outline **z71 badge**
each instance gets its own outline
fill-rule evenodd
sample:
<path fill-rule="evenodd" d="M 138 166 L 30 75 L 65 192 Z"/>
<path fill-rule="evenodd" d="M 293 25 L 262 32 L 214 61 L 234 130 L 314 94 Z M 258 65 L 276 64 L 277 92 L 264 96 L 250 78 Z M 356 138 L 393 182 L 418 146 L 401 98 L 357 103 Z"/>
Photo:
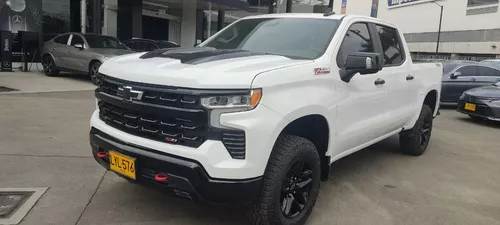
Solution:
<path fill-rule="evenodd" d="M 320 75 L 329 74 L 330 72 L 330 68 L 315 68 L 314 71 L 315 75 Z"/>

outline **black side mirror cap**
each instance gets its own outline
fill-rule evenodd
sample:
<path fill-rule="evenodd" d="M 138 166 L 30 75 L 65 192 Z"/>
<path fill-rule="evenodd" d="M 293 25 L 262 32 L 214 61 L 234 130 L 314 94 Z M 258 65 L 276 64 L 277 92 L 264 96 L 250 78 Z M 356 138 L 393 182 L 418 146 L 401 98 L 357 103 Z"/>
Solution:
<path fill-rule="evenodd" d="M 371 74 L 376 73 L 381 70 L 382 70 L 383 66 L 382 64 L 381 55 L 377 53 L 355 52 L 348 55 L 345 67 L 340 73 L 342 81 L 349 82 L 355 74 L 359 73 L 363 75 L 366 74 Z"/>

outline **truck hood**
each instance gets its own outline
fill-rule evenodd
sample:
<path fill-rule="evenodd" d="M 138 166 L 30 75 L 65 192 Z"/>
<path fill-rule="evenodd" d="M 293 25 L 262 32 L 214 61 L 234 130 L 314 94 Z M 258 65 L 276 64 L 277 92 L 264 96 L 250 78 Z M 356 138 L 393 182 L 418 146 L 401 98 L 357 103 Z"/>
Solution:
<path fill-rule="evenodd" d="M 138 53 L 125 55 L 112 58 L 103 63 L 99 70 L 104 75 L 135 82 L 181 87 L 196 88 L 219 89 L 246 89 L 250 88 L 253 80 L 258 74 L 268 71 L 312 62 L 312 60 L 297 60 L 282 56 L 248 52 L 239 50 L 217 50 L 210 48 L 195 47 L 195 48 L 160 49 L 147 53 Z"/>

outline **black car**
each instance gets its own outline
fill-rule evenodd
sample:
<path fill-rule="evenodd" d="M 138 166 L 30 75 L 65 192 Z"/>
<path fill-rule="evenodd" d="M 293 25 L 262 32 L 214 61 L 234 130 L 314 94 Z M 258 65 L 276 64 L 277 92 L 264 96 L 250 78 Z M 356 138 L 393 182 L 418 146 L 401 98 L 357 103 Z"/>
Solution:
<path fill-rule="evenodd" d="M 124 41 L 124 44 L 131 49 L 138 52 L 151 51 L 156 49 L 169 48 L 173 48 L 180 47 L 179 45 L 175 43 L 170 41 L 160 40 L 155 40 L 138 38 L 134 38 L 126 41 Z"/>
<path fill-rule="evenodd" d="M 445 105 L 449 104 L 456 105 L 462 93 L 467 90 L 478 87 L 494 84 L 500 81 L 500 69 L 495 68 L 487 65 L 474 62 L 451 61 L 449 62 L 443 62 L 443 75 L 442 82 L 441 103 Z"/>
<path fill-rule="evenodd" d="M 467 114 L 472 118 L 477 119 L 484 118 L 492 120 L 500 121 L 500 82 L 492 85 L 490 85 L 472 89 L 464 92 L 460 98 L 457 110 L 462 113 Z"/>

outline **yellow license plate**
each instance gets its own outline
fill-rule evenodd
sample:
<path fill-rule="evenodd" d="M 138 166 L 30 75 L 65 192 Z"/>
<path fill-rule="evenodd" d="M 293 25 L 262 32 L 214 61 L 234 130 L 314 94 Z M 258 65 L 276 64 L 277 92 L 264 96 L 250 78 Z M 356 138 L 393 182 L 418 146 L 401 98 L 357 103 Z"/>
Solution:
<path fill-rule="evenodd" d="M 111 170 L 130 178 L 134 180 L 136 179 L 135 159 L 121 154 L 116 152 L 110 151 L 109 152 L 110 168 Z"/>
<path fill-rule="evenodd" d="M 465 110 L 473 111 L 476 111 L 476 105 L 471 103 L 465 103 L 465 108 L 464 106 Z"/>

